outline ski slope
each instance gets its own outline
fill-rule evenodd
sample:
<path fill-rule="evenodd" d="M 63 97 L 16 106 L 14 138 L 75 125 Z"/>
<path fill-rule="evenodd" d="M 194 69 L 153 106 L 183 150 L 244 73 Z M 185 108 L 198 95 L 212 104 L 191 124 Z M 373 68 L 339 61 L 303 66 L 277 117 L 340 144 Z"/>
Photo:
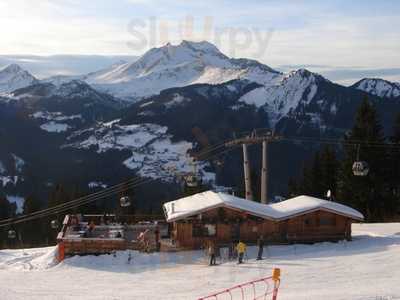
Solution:
<path fill-rule="evenodd" d="M 231 286 L 270 275 L 273 267 L 279 267 L 282 271 L 282 282 L 277 299 L 322 299 L 391 300 L 400 298 L 400 222 L 387 224 L 353 224 L 353 242 L 323 243 L 311 245 L 268 246 L 268 259 L 258 262 L 253 259 L 256 249 L 250 246 L 248 255 L 249 259 L 242 265 L 238 265 L 234 262 L 226 262 L 214 267 L 208 267 L 203 252 L 195 251 L 176 253 L 156 253 L 148 255 L 132 252 L 132 261 L 128 265 L 128 252 L 118 252 L 117 255 L 75 257 L 67 259 L 59 265 L 54 262 L 54 247 L 24 250 L 0 250 L 0 300 L 39 299 L 194 299 Z"/>

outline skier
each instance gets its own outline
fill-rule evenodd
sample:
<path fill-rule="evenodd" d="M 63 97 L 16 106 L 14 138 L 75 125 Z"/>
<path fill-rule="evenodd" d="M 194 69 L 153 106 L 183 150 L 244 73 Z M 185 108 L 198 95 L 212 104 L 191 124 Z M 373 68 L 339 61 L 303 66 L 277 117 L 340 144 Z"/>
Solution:
<path fill-rule="evenodd" d="M 238 264 L 242 264 L 243 262 L 243 258 L 246 251 L 246 247 L 247 248 L 245 243 L 243 243 L 240 239 L 239 242 L 236 247 L 236 249 L 238 253 Z"/>
<path fill-rule="evenodd" d="M 216 259 L 215 246 L 213 242 L 210 242 L 208 249 L 208 254 L 210 258 L 209 266 L 210 264 L 210 266 L 215 265 L 216 265 Z"/>
<path fill-rule="evenodd" d="M 258 250 L 257 260 L 262 260 L 262 256 L 264 248 L 264 238 L 262 234 L 257 241 L 258 249 Z"/>

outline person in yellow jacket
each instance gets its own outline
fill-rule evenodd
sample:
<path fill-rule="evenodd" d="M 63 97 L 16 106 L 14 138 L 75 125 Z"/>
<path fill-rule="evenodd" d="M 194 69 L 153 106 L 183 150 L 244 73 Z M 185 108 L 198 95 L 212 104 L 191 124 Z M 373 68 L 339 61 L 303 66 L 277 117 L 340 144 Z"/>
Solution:
<path fill-rule="evenodd" d="M 246 247 L 247 248 L 246 244 L 239 240 L 238 244 L 237 244 L 236 248 L 238 255 L 238 264 L 242 264 L 243 262 L 243 258 L 246 251 Z"/>

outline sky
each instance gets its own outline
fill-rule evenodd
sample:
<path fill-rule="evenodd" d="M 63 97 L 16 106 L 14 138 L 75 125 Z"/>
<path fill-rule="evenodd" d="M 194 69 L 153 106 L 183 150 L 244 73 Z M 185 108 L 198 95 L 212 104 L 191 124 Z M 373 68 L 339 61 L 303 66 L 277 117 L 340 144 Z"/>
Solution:
<path fill-rule="evenodd" d="M 302 67 L 318 72 L 332 80 L 348 85 L 361 77 L 381 77 L 389 80 L 400 81 L 400 1 L 396 0 L 355 0 L 351 1 L 339 0 L 323 1 L 308 0 L 249 0 L 245 1 L 231 0 L 174 0 L 168 1 L 149 0 L 0 0 L 0 55 L 46 55 L 63 54 L 76 55 L 137 56 L 154 46 L 160 46 L 168 42 L 175 44 L 183 39 L 194 40 L 207 40 L 215 44 L 228 56 L 254 58 L 276 69 L 284 71 Z"/>

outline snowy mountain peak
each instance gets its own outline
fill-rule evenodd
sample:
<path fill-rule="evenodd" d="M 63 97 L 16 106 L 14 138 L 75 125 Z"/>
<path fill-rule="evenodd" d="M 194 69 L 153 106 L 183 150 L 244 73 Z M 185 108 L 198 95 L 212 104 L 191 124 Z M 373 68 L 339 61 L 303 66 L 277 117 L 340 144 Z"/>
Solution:
<path fill-rule="evenodd" d="M 394 98 L 400 96 L 400 83 L 392 82 L 383 79 L 375 78 L 364 78 L 353 85 L 352 87 L 380 97 L 387 98 Z"/>
<path fill-rule="evenodd" d="M 139 65 L 142 70 L 142 74 L 147 74 L 151 72 L 180 67 L 191 64 L 202 66 L 210 65 L 222 67 L 227 65 L 225 61 L 229 59 L 219 51 L 217 47 L 207 42 L 195 42 L 183 41 L 178 45 L 173 45 L 169 43 L 164 46 L 158 48 L 154 48 L 145 53 L 137 62 L 134 63 L 130 66 L 134 71 Z"/>
<path fill-rule="evenodd" d="M 194 51 L 199 51 L 207 53 L 207 52 L 210 53 L 214 52 L 215 53 L 222 54 L 218 48 L 216 46 L 209 42 L 205 41 L 196 42 L 192 41 L 183 40 L 179 46 L 182 47 L 186 47 L 193 50 Z"/>
<path fill-rule="evenodd" d="M 284 75 L 276 78 L 281 80 L 270 86 L 264 86 L 253 90 L 241 97 L 239 101 L 254 105 L 258 107 L 263 107 L 268 113 L 270 120 L 270 125 L 274 126 L 278 123 L 280 119 L 284 117 L 297 108 L 301 104 L 307 104 L 311 102 L 317 94 L 319 83 L 323 82 L 328 80 L 318 74 L 313 73 L 305 69 L 299 69 Z"/>
<path fill-rule="evenodd" d="M 214 45 L 205 41 L 201 42 L 183 41 L 177 45 L 167 44 L 161 47 L 151 49 L 144 54 L 136 62 L 124 64 L 105 70 L 89 74 L 83 80 L 104 91 L 128 100 L 139 100 L 157 94 L 164 89 L 187 86 L 194 84 L 218 84 L 237 79 L 245 79 L 262 84 L 267 84 L 282 74 L 254 60 L 228 58 Z"/>
<path fill-rule="evenodd" d="M 292 78 L 297 77 L 311 80 L 315 81 L 320 80 L 327 81 L 327 79 L 316 73 L 314 73 L 306 69 L 300 69 L 296 70 L 289 72 L 285 78 Z"/>
<path fill-rule="evenodd" d="M 28 72 L 20 67 L 19 65 L 15 64 L 11 64 L 0 70 L 0 93 L 9 93 L 17 89 L 22 88 L 37 82 L 37 79 Z"/>
<path fill-rule="evenodd" d="M 5 73 L 17 73 L 23 71 L 25 71 L 17 64 L 11 64 L 7 66 L 1 70 L 0 71 L 0 72 Z"/>

